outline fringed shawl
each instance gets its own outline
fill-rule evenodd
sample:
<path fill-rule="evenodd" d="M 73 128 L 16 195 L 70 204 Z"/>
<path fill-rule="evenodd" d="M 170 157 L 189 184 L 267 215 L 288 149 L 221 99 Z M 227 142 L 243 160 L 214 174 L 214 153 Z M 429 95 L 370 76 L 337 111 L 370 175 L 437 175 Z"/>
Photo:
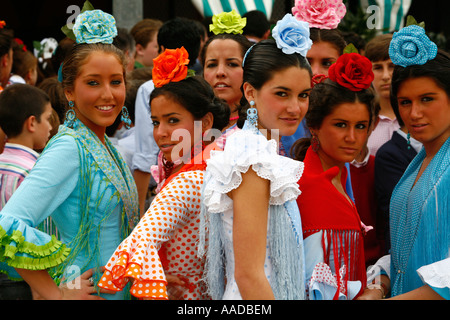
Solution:
<path fill-rule="evenodd" d="M 448 258 L 450 254 L 450 137 L 443 145 L 431 161 L 414 186 L 413 185 L 426 154 L 424 149 L 414 158 L 394 190 L 391 200 L 390 210 L 391 238 L 391 291 L 392 297 L 415 289 L 424 285 L 417 272 L 420 267 Z"/>
<path fill-rule="evenodd" d="M 74 138 L 77 142 L 80 165 L 79 179 L 80 197 L 78 210 L 81 217 L 81 223 L 76 237 L 66 245 L 72 249 L 67 259 L 53 270 L 55 278 L 61 278 L 66 267 L 71 265 L 81 250 L 89 250 L 91 259 L 99 255 L 99 233 L 102 227 L 102 223 L 111 215 L 115 206 L 121 202 L 123 206 L 121 220 L 121 239 L 126 238 L 139 220 L 139 212 L 136 186 L 130 171 L 121 156 L 105 135 L 106 148 L 100 141 L 97 136 L 82 123 L 77 120 L 75 127 L 71 129 L 65 126 L 61 126 L 58 132 L 48 144 L 46 148 L 51 148 L 53 142 L 63 135 L 68 135 Z M 100 204 L 106 202 L 106 211 L 102 212 L 103 218 L 96 223 L 93 216 Z M 100 171 L 105 175 L 104 181 L 98 184 L 99 190 L 93 190 L 94 182 L 94 175 Z M 104 198 L 104 190 L 109 184 L 115 190 L 109 200 Z M 92 239 L 89 235 L 97 232 L 95 243 L 89 243 Z M 92 194 L 96 194 L 98 198 L 92 199 Z"/>
<path fill-rule="evenodd" d="M 305 285 L 303 240 L 301 236 L 302 229 L 298 209 L 295 200 L 300 192 L 296 183 L 303 171 L 303 163 L 277 155 L 275 140 L 268 141 L 261 133 L 256 134 L 248 128 L 247 121 L 243 129 L 232 134 L 228 139 L 223 152 L 213 152 L 207 166 L 202 192 L 201 220 L 199 250 L 199 255 L 206 255 L 205 274 L 204 278 L 208 288 L 208 292 L 213 300 L 221 300 L 224 294 L 226 281 L 234 276 L 234 258 L 229 256 L 232 245 L 225 234 L 221 214 L 231 208 L 234 202 L 227 196 L 228 192 L 239 187 L 243 174 L 251 167 L 260 177 L 270 180 L 270 195 L 268 241 L 268 246 L 272 268 L 272 275 L 269 282 L 276 299 L 301 300 L 305 298 Z"/>
<path fill-rule="evenodd" d="M 338 286 L 346 295 L 348 281 L 360 281 L 365 289 L 366 281 L 364 250 L 361 221 L 355 206 L 343 195 L 338 192 L 331 181 L 339 172 L 339 167 L 334 167 L 324 172 L 319 156 L 310 147 L 304 160 L 305 170 L 299 182 L 302 193 L 297 200 L 302 222 L 304 238 L 319 231 L 323 231 L 322 236 L 323 262 L 333 268 L 337 278 Z M 345 186 L 348 172 L 344 168 L 340 182 Z M 346 270 L 345 277 L 341 279 L 339 271 L 344 265 Z M 332 257 L 334 261 L 334 266 L 329 265 Z M 338 289 L 334 298 L 338 298 Z"/>

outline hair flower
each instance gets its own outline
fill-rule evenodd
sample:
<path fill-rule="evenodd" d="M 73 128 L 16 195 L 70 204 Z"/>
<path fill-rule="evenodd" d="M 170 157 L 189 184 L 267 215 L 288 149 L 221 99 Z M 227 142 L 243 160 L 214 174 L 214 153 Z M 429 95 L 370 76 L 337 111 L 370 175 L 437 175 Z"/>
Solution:
<path fill-rule="evenodd" d="M 188 65 L 190 61 L 188 53 L 184 47 L 177 49 L 167 49 L 156 58 L 153 61 L 154 64 L 152 72 L 152 79 L 154 83 L 155 87 L 160 87 L 170 82 L 178 82 L 187 78 L 188 72 Z"/>
<path fill-rule="evenodd" d="M 6 22 L 4 20 L 0 20 L 0 29 L 2 29 L 6 26 Z"/>
<path fill-rule="evenodd" d="M 372 64 L 369 59 L 357 53 L 345 53 L 339 57 L 337 61 L 329 69 L 328 75 L 331 80 L 352 91 L 360 91 L 364 89 L 368 89 L 374 79 L 374 75 L 372 69 Z"/>
<path fill-rule="evenodd" d="M 341 20 L 346 15 L 346 7 L 341 0 L 296 0 L 295 5 L 292 9 L 293 15 L 299 20 L 308 22 L 311 28 L 328 29 L 336 29 Z"/>
<path fill-rule="evenodd" d="M 394 33 L 389 49 L 389 55 L 393 63 L 400 66 L 405 67 L 412 65 L 422 65 L 436 57 L 438 49 L 436 44 L 431 41 L 425 33 L 425 30 L 421 27 L 417 25 L 411 25 L 401 29 L 400 31 Z"/>
<path fill-rule="evenodd" d="M 278 21 L 276 25 L 272 31 L 272 35 L 276 42 L 278 48 L 282 50 L 285 54 L 289 54 L 298 53 L 305 57 L 308 51 L 312 45 L 312 41 L 310 38 L 310 33 L 309 24 L 306 22 L 297 20 L 295 17 L 290 14 L 286 14 L 282 19 Z"/>
<path fill-rule="evenodd" d="M 212 23 L 210 26 L 210 31 L 214 33 L 215 35 L 224 33 L 237 34 L 242 34 L 247 22 L 247 18 L 242 18 L 234 9 L 230 12 L 223 12 L 212 17 Z"/>
<path fill-rule="evenodd" d="M 76 38 L 76 43 L 102 43 L 111 44 L 117 35 L 117 31 L 115 17 L 100 10 L 88 10 L 78 16 L 73 27 L 73 32 Z"/>

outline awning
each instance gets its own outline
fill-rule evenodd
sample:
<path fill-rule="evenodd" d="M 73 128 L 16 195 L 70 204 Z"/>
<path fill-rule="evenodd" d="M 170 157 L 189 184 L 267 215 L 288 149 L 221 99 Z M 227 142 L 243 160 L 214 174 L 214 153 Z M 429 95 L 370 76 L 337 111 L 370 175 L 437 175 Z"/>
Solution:
<path fill-rule="evenodd" d="M 257 10 L 264 12 L 269 20 L 272 14 L 273 7 L 275 0 L 191 0 L 194 5 L 201 14 L 205 17 L 210 17 L 216 14 L 219 14 L 223 12 L 228 12 L 234 9 L 237 12 L 242 16 L 248 11 Z"/>

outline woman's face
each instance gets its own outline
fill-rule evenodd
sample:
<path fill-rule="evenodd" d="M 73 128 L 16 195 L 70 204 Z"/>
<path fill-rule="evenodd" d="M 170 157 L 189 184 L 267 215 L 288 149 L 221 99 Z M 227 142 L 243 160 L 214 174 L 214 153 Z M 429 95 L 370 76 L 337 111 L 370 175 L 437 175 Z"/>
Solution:
<path fill-rule="evenodd" d="M 328 76 L 328 70 L 331 65 L 336 62 L 340 55 L 338 51 L 335 46 L 328 42 L 314 42 L 311 48 L 307 54 L 307 58 L 311 66 L 314 75 L 322 74 Z"/>
<path fill-rule="evenodd" d="M 195 143 L 201 141 L 203 134 L 206 130 L 211 128 L 212 120 L 210 113 L 202 119 L 196 120 L 192 114 L 182 105 L 170 97 L 165 95 L 159 95 L 151 101 L 152 109 L 151 117 L 154 127 L 153 133 L 155 141 L 168 161 L 174 161 L 191 155 L 191 150 Z"/>
<path fill-rule="evenodd" d="M 311 128 L 311 133 L 319 138 L 320 146 L 318 152 L 325 170 L 335 166 L 343 167 L 345 163 L 353 161 L 360 152 L 365 144 L 368 136 L 370 117 L 368 109 L 366 105 L 358 102 L 352 103 L 344 103 L 336 106 L 332 112 L 323 119 L 320 128 Z"/>
<path fill-rule="evenodd" d="M 308 71 L 297 67 L 290 67 L 274 74 L 272 78 L 268 81 L 258 90 L 254 89 L 249 83 L 244 83 L 244 91 L 248 101 L 255 101 L 255 106 L 258 112 L 258 119 L 259 129 L 268 129 L 268 138 L 274 137 L 274 130 L 279 130 L 279 136 L 289 136 L 294 134 L 298 126 L 304 117 L 308 109 L 309 101 L 309 96 L 311 89 L 311 79 Z"/>
<path fill-rule="evenodd" d="M 204 78 L 213 88 L 216 95 L 226 101 L 231 108 L 232 114 L 236 109 L 242 96 L 241 87 L 243 80 L 243 70 L 242 65 L 243 59 L 241 45 L 237 42 L 230 39 L 216 39 L 209 44 L 205 55 L 205 63 L 203 72 Z"/>
<path fill-rule="evenodd" d="M 450 100 L 447 94 L 432 78 L 426 77 L 421 77 L 417 78 L 411 78 L 404 81 L 400 86 L 397 95 L 399 110 L 400 115 L 412 137 L 423 143 L 427 153 L 437 152 L 450 135 Z"/>
<path fill-rule="evenodd" d="M 68 100 L 74 102 L 77 118 L 95 133 L 103 141 L 106 128 L 114 123 L 115 120 L 120 113 L 124 104 L 126 91 L 124 77 L 124 70 L 122 65 L 116 56 L 112 54 L 97 51 L 91 53 L 87 58 L 81 67 L 72 89 L 66 89 L 65 93 Z"/>

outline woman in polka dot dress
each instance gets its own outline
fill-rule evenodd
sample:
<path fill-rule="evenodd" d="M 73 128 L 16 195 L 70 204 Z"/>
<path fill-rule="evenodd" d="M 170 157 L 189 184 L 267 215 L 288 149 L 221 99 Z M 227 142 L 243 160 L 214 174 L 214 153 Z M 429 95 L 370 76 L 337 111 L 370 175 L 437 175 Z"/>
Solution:
<path fill-rule="evenodd" d="M 155 89 L 150 97 L 155 140 L 168 162 L 172 162 L 180 156 L 192 156 L 190 160 L 183 165 L 168 169 L 165 184 L 153 201 L 150 207 L 130 236 L 118 247 L 106 266 L 106 270 L 98 286 L 117 291 L 122 290 L 129 281 L 133 282 L 130 292 L 134 297 L 148 299 L 208 299 L 202 280 L 204 262 L 197 254 L 197 249 L 201 195 L 201 187 L 203 183 L 203 171 L 207 168 L 203 158 L 215 144 L 205 147 L 201 139 L 207 130 L 216 128 L 219 133 L 229 122 L 229 107 L 221 100 L 216 98 L 211 88 L 203 78 L 195 76 L 178 81 L 172 81 Z M 184 137 L 181 142 L 176 141 L 177 133 Z"/>

